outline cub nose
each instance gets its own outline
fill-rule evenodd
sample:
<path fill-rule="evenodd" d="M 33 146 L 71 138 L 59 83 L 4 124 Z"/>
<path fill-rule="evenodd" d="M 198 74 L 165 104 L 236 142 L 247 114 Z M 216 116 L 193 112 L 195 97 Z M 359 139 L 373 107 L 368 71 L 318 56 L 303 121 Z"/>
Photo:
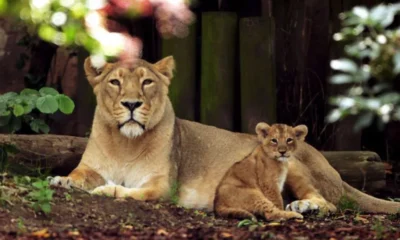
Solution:
<path fill-rule="evenodd" d="M 127 108 L 131 111 L 133 111 L 137 108 L 141 106 L 143 102 L 139 101 L 122 101 L 121 104 L 122 105 Z"/>
<path fill-rule="evenodd" d="M 278 152 L 282 155 L 284 155 L 286 153 L 286 149 L 279 149 Z"/>

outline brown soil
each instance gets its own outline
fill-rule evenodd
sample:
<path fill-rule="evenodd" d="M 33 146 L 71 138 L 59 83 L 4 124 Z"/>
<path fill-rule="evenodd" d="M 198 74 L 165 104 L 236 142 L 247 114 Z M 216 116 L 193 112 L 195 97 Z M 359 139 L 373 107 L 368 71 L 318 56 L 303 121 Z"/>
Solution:
<path fill-rule="evenodd" d="M 141 202 L 130 199 L 120 200 L 107 197 L 93 196 L 83 192 L 55 189 L 52 204 L 52 212 L 47 215 L 33 211 L 28 204 L 21 202 L 12 205 L 8 204 L 0 208 L 0 239 L 35 239 L 39 238 L 62 239 L 212 239 L 302 239 L 399 239 L 400 216 L 388 215 L 358 215 L 354 213 L 342 214 L 322 218 L 315 215 L 306 216 L 305 221 L 290 221 L 283 223 L 270 223 L 262 222 L 241 227 L 238 227 L 239 220 L 229 220 L 217 218 L 212 214 L 199 211 L 185 209 L 171 203 L 153 202 Z"/>

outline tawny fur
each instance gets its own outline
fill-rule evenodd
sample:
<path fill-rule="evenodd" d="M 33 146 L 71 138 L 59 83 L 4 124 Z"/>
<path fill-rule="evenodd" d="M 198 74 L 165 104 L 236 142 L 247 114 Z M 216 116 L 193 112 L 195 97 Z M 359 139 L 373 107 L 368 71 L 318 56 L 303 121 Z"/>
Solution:
<path fill-rule="evenodd" d="M 85 62 L 85 72 L 97 98 L 97 104 L 89 141 L 80 163 L 68 177 L 56 177 L 57 181 L 51 183 L 63 186 L 67 183 L 102 194 L 131 197 L 143 200 L 159 199 L 167 196 L 172 184 L 176 182 L 179 186 L 179 200 L 181 205 L 191 208 L 204 208 L 212 211 L 216 189 L 222 178 L 232 165 L 248 156 L 258 144 L 256 136 L 248 134 L 235 133 L 218 128 L 176 118 L 167 92 L 175 65 L 172 57 L 167 57 L 154 64 L 140 60 L 133 66 L 124 66 L 118 63 L 108 64 L 100 70 L 92 67 L 89 58 Z M 329 208 L 331 203 L 336 204 L 342 195 L 357 196 L 356 200 L 364 210 L 372 212 L 383 212 L 396 213 L 400 204 L 376 199 L 359 192 L 342 181 L 337 171 L 332 168 L 322 154 L 306 143 L 299 142 L 293 159 L 290 163 L 287 179 L 288 187 L 300 200 L 314 202 L 321 208 Z M 140 136 L 129 138 L 121 133 L 117 125 L 128 115 L 128 110 L 121 105 L 121 100 L 139 100 L 144 102 L 135 112 L 145 128 Z M 109 82 L 113 79 L 120 80 L 120 87 Z M 152 85 L 143 86 L 146 79 L 152 79 Z M 101 186 L 110 181 L 119 186 L 110 185 Z M 129 123 L 132 128 L 137 127 L 134 123 Z"/>
<path fill-rule="evenodd" d="M 287 176 L 288 164 L 292 159 L 292 155 L 296 148 L 297 141 L 302 141 L 307 133 L 307 126 L 301 125 L 293 128 L 283 124 L 275 124 L 271 126 L 265 123 L 259 123 L 256 127 L 257 134 L 261 144 L 247 157 L 243 160 L 234 164 L 225 175 L 217 189 L 214 206 L 217 214 L 225 217 L 248 218 L 255 218 L 255 215 L 260 215 L 269 220 L 285 220 L 293 218 L 304 218 L 300 213 L 283 210 L 282 188 Z"/>

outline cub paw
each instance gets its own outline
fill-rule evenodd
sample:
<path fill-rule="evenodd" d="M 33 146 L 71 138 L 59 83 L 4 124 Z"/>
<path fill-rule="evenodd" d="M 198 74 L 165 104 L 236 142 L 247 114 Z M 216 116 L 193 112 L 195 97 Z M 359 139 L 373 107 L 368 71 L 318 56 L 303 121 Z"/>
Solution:
<path fill-rule="evenodd" d="M 319 206 L 316 204 L 308 200 L 296 200 L 286 206 L 286 211 L 291 211 L 299 213 L 303 213 L 312 211 L 319 210 Z"/>
<path fill-rule="evenodd" d="M 47 177 L 47 179 L 49 182 L 51 186 L 60 187 L 68 189 L 70 189 L 72 185 L 72 179 L 69 177 L 65 177 L 58 176 L 54 177 Z"/>

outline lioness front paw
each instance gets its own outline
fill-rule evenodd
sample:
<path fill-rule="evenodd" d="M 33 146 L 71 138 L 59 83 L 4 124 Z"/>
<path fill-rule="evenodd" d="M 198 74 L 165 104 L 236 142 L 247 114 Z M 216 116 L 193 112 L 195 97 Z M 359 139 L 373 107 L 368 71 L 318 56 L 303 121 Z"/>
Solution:
<path fill-rule="evenodd" d="M 287 211 L 286 214 L 286 219 L 302 219 L 304 218 L 303 215 L 297 212 L 291 211 Z"/>
<path fill-rule="evenodd" d="M 72 179 L 69 177 L 63 177 L 59 176 L 53 177 L 49 176 L 51 177 L 47 177 L 47 179 L 49 182 L 51 186 L 61 187 L 63 188 L 70 189 L 72 185 Z"/>
<path fill-rule="evenodd" d="M 117 189 L 115 185 L 105 185 L 97 187 L 89 193 L 96 195 L 101 195 L 111 197 L 116 197 L 116 195 Z"/>
<path fill-rule="evenodd" d="M 319 206 L 311 201 L 309 200 L 296 200 L 286 206 L 286 211 L 291 211 L 299 213 L 303 213 L 311 211 L 319 210 Z"/>

